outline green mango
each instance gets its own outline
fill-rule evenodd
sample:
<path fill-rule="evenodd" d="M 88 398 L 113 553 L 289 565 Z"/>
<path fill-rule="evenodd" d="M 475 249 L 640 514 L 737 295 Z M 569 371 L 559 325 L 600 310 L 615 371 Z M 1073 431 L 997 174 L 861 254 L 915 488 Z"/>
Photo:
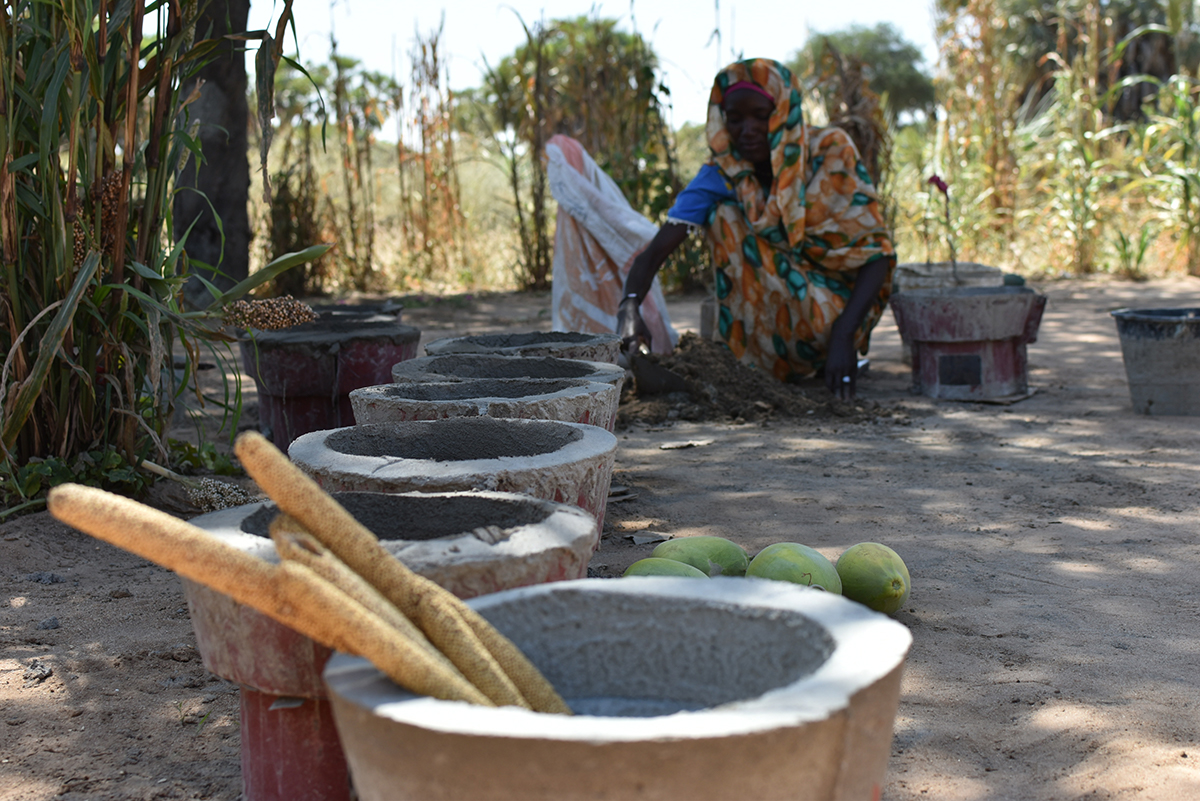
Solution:
<path fill-rule="evenodd" d="M 708 578 L 707 574 L 688 564 L 669 559 L 651 557 L 640 560 L 632 564 L 624 573 L 623 577 L 638 576 L 672 576 L 696 578 Z"/>
<path fill-rule="evenodd" d="M 788 581 L 838 594 L 842 593 L 842 582 L 834 565 L 825 557 L 813 548 L 797 543 L 783 542 L 771 545 L 759 552 L 750 563 L 746 571 L 748 576 Z"/>
<path fill-rule="evenodd" d="M 694 536 L 670 540 L 661 543 L 653 550 L 652 557 L 670 559 L 690 565 L 712 577 L 717 575 L 740 576 L 745 574 L 749 561 L 748 555 L 742 547 L 725 538 L 714 536 Z"/>
<path fill-rule="evenodd" d="M 876 611 L 891 614 L 901 609 L 908 598 L 911 590 L 911 579 L 907 567 L 899 555 L 888 546 L 871 542 L 855 544 L 838 558 L 836 568 L 842 582 L 844 596 L 863 604 Z"/>

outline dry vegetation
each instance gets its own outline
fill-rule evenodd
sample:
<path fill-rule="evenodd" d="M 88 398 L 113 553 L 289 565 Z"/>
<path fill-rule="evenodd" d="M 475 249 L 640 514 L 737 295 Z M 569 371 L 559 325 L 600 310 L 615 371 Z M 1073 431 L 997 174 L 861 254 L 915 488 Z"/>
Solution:
<path fill-rule="evenodd" d="M 182 392 L 195 392 L 194 369 L 201 360 L 229 361 L 233 352 L 212 324 L 250 283 L 216 298 L 212 312 L 187 310 L 180 296 L 189 256 L 174 240 L 170 203 L 196 140 L 175 122 L 192 99 L 187 82 L 221 42 L 197 38 L 196 17 L 170 3 L 126 12 L 102 2 L 40 3 L 23 0 L 0 13 L 0 148 L 0 237 L 4 258 L 0 391 L 4 506 L 36 505 L 47 486 L 89 470 L 101 483 L 135 490 L 146 481 L 128 465 L 169 454 L 163 432 Z M 272 282 L 258 294 L 306 296 L 545 287 L 552 253 L 554 208 L 540 163 L 541 144 L 555 131 L 577 136 L 641 211 L 657 220 L 704 155 L 703 132 L 697 125 L 672 133 L 662 115 L 666 94 L 650 46 L 609 19 L 581 18 L 529 26 L 527 44 L 491 68 L 485 86 L 456 96 L 448 87 L 439 30 L 415 39 L 404 79 L 370 73 L 338 51 L 303 73 L 279 60 L 288 6 L 272 38 L 259 31 L 265 86 L 276 86 L 268 172 L 273 200 L 254 198 L 254 265 L 272 264 Z M 871 66 L 830 52 L 806 72 L 810 117 L 847 126 L 872 159 L 891 213 L 901 261 L 940 260 L 950 254 L 1031 276 L 1109 272 L 1136 279 L 1200 270 L 1200 92 L 1195 75 L 1200 53 L 1192 3 L 1064 0 L 1049 5 L 1014 0 L 939 2 L 938 104 L 934 119 L 891 124 L 867 85 Z M 694 285 L 707 279 L 705 247 L 695 238 L 666 271 L 667 285 Z M 337 243 L 333 252 L 289 270 L 273 259 L 319 242 Z M 232 384 L 221 398 L 236 425 L 241 394 Z M 142 42 L 131 31 L 152 13 L 158 35 Z M 927 183 L 935 173 L 950 186 L 945 199 Z"/>
<path fill-rule="evenodd" d="M 952 254 L 1030 276 L 1109 272 L 1136 279 L 1189 272 L 1200 241 L 1200 153 L 1192 143 L 1200 116 L 1196 82 L 1190 69 L 1193 21 L 1185 13 L 1172 23 L 1169 9 L 1133 3 L 1061 0 L 1005 31 L 988 22 L 1024 12 L 1020 0 L 974 0 L 964 4 L 940 4 L 937 118 L 891 122 L 867 84 L 870 68 L 847 54 L 827 52 L 806 69 L 810 119 L 847 127 L 865 152 L 887 202 L 902 261 L 942 260 Z M 311 149 L 313 114 L 302 124 L 284 123 L 273 171 L 296 170 L 294 137 L 306 137 L 301 163 L 320 202 L 318 230 L 343 232 L 339 253 L 309 289 L 416 291 L 543 286 L 553 235 L 553 200 L 546 191 L 537 152 L 552 132 L 576 135 L 619 182 L 635 207 L 658 219 L 705 155 L 703 126 L 667 131 L 657 115 L 664 96 L 651 79 L 657 58 L 638 37 L 615 32 L 607 20 L 560 20 L 529 28 L 529 43 L 492 68 L 484 87 L 455 97 L 445 88 L 437 59 L 439 31 L 417 41 L 412 54 L 413 72 L 405 88 L 357 70 L 352 61 L 334 54 L 331 67 L 309 68 L 319 85 L 330 83 L 339 143 L 326 153 Z M 707 279 L 702 247 L 671 270 L 674 281 Z M 374 221 L 370 266 L 363 268 L 356 216 Z M 597 122 L 633 106 L 635 116 L 619 126 L 639 133 L 622 138 Z M 599 96 L 594 87 L 629 83 L 631 97 Z M 949 183 L 949 220 L 942 197 L 927 182 L 936 173 Z M 583 81 L 580 64 L 593 75 L 628 74 L 631 80 Z M 313 92 L 292 80 L 292 93 L 316 111 Z M 263 233 L 258 246 L 263 256 L 287 249 Z M 400 113 L 396 132 L 381 131 L 376 120 Z M 433 199 L 452 211 L 432 215 Z"/>

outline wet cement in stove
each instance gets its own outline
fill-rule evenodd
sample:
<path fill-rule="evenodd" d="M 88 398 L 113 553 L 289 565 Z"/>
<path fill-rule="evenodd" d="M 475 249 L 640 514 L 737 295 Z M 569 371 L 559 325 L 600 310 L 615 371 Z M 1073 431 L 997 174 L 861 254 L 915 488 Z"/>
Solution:
<path fill-rule="evenodd" d="M 699 604 L 694 601 L 649 595 L 596 593 L 567 590 L 530 599 L 519 599 L 486 609 L 483 614 L 535 664 L 542 666 L 548 680 L 561 692 L 576 713 L 609 716 L 648 717 L 751 699 L 792 683 L 816 671 L 831 655 L 836 644 L 828 631 L 804 615 L 786 610 L 745 608 L 723 603 Z M 686 621 L 687 637 L 678 636 L 679 621 Z M 587 619 L 587 636 L 579 635 L 580 621 Z"/>
<path fill-rule="evenodd" d="M 449 355 L 429 358 L 423 361 L 421 373 L 476 379 L 531 378 L 539 379 L 578 378 L 592 375 L 594 371 L 589 365 L 575 361 L 550 357 L 502 357 L 479 355 Z"/>
<path fill-rule="evenodd" d="M 530 500 L 475 497 L 464 494 L 440 497 L 414 497 L 372 492 L 339 492 L 332 495 L 355 519 L 382 540 L 424 541 L 462 535 L 483 527 L 496 527 L 504 530 L 541 523 L 553 514 L 553 508 L 543 503 Z M 268 538 L 270 524 L 279 512 L 278 507 L 271 502 L 244 518 L 241 524 L 242 532 Z"/>
<path fill-rule="evenodd" d="M 481 398 L 520 398 L 541 396 L 580 386 L 578 381 L 570 380 L 544 380 L 534 385 L 522 380 L 487 379 L 475 381 L 454 383 L 411 383 L 391 385 L 384 388 L 382 394 L 388 397 L 420 401 L 448 401 Z"/>
<path fill-rule="evenodd" d="M 481 347 L 498 348 L 510 348 L 563 343 L 573 344 L 589 342 L 595 340 L 597 335 L 577 332 L 526 332 L 522 333 L 476 335 L 461 338 Z"/>
<path fill-rule="evenodd" d="M 420 332 L 417 328 L 399 323 L 394 316 L 378 315 L 374 316 L 357 316 L 323 317 L 318 320 L 274 331 L 255 331 L 249 341 L 265 345 L 294 344 L 331 344 L 353 340 L 388 339 L 396 344 L 419 341 Z"/>
<path fill-rule="evenodd" d="M 503 421 L 490 418 L 453 418 L 439 421 L 371 424 L 337 430 L 327 436 L 326 445 L 335 452 L 351 455 L 446 462 L 533 456 L 555 452 L 584 437 L 581 431 L 568 425 L 541 421 Z"/>

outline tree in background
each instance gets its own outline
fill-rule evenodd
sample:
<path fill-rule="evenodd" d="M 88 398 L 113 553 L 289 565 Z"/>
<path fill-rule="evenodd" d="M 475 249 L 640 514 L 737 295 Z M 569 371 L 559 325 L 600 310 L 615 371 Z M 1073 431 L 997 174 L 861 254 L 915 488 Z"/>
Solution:
<path fill-rule="evenodd" d="M 419 256 L 421 276 L 428 277 L 436 271 L 468 273 L 464 226 L 456 157 L 454 122 L 455 97 L 449 88 L 449 77 L 444 54 L 440 49 L 441 25 L 424 37 L 418 35 L 410 55 L 411 69 L 406 102 L 398 84 L 392 84 L 396 110 L 406 127 L 398 136 L 397 161 L 408 236 Z"/>
<path fill-rule="evenodd" d="M 246 31 L 250 0 L 221 0 L 203 4 L 196 25 L 203 38 L 221 41 L 212 58 L 184 86 L 185 97 L 194 91 L 197 95 L 188 108 L 188 120 L 196 125 L 202 156 L 189 161 L 178 180 L 181 190 L 174 197 L 174 236 L 185 244 L 194 271 L 224 291 L 248 276 L 251 233 L 247 208 L 249 187 L 247 78 L 243 53 L 226 35 Z M 203 309 L 211 300 L 211 293 L 197 277 L 185 284 L 184 294 L 190 305 Z"/>
<path fill-rule="evenodd" d="M 546 141 L 557 132 L 577 138 L 601 167 L 616 181 L 633 207 L 655 220 L 668 209 L 681 185 L 675 164 L 671 136 L 662 111 L 669 93 L 658 77 L 658 59 L 639 34 L 618 31 L 616 20 L 580 17 L 526 27 L 527 43 L 489 69 L 485 85 L 467 96 L 475 106 L 463 116 L 462 126 L 491 139 L 509 174 L 525 263 L 523 281 L 528 288 L 546 288 L 550 272 L 550 248 L 545 177 L 540 158 Z"/>
<path fill-rule="evenodd" d="M 786 65 L 797 75 L 810 75 L 826 55 L 828 45 L 836 52 L 861 64 L 861 70 L 870 90 L 881 98 L 890 122 L 894 124 L 901 115 L 931 118 L 936 106 L 936 94 L 932 78 L 920 68 L 924 58 L 919 48 L 905 40 L 899 31 L 889 23 L 881 23 L 871 27 L 856 25 L 844 30 L 811 36 L 807 43 Z"/>
<path fill-rule="evenodd" d="M 329 85 L 332 70 L 327 66 L 308 66 L 303 73 L 285 62 L 276 73 L 275 99 L 279 130 L 276 135 L 281 142 L 277 149 L 280 169 L 272 173 L 273 201 L 268 211 L 268 235 L 264 243 L 266 263 L 285 253 L 298 251 L 313 242 L 336 240 L 336 225 L 327 193 L 320 192 L 316 159 L 318 151 L 324 149 L 325 108 L 321 91 Z M 275 295 L 311 296 L 324 294 L 327 290 L 326 282 L 332 272 L 335 256 L 331 253 L 307 265 L 285 272 L 274 280 L 272 288 Z"/>
<path fill-rule="evenodd" d="M 331 44 L 331 59 L 333 63 L 332 97 L 338 155 L 341 161 L 341 175 L 346 208 L 331 211 L 336 227 L 342 232 L 340 254 L 347 272 L 345 284 L 353 290 L 366 291 L 382 288 L 375 278 L 379 268 L 375 261 L 375 172 L 373 160 L 375 133 L 386 119 L 390 99 L 396 94 L 388 77 L 358 69 L 360 61 L 339 54 L 335 40 Z"/>
<path fill-rule="evenodd" d="M 680 176 L 687 180 L 696 175 L 699 169 L 712 155 L 707 143 L 706 122 L 698 123 L 685 123 L 676 130 L 674 136 L 676 159 Z"/>
<path fill-rule="evenodd" d="M 439 29 L 417 37 L 409 54 L 411 70 L 407 81 L 365 70 L 357 59 L 340 54 L 332 41 L 329 64 L 300 67 L 286 64 L 275 74 L 275 97 L 279 120 L 273 134 L 280 140 L 271 178 L 276 185 L 274 201 L 259 212 L 268 219 L 268 233 L 262 244 L 267 260 L 316 240 L 338 240 L 338 248 L 303 272 L 284 273 L 274 282 L 276 294 L 320 294 L 350 291 L 386 291 L 430 281 L 472 283 L 466 250 L 470 238 L 460 201 L 454 128 L 454 98 L 449 89 Z M 382 125 L 392 118 L 397 125 L 393 142 L 379 142 Z"/>
<path fill-rule="evenodd" d="M 546 172 L 539 155 L 549 137 L 544 111 L 548 98 L 548 74 L 550 70 L 546 55 L 546 43 L 551 31 L 539 22 L 529 27 L 522 21 L 527 39 L 526 45 L 494 66 L 486 65 L 485 85 L 461 94 L 455 108 L 457 127 L 490 144 L 489 148 L 499 160 L 508 180 L 521 253 L 520 282 L 527 289 L 544 289 L 548 287 L 551 267 L 551 250 L 546 212 Z"/>
<path fill-rule="evenodd" d="M 1142 119 L 1145 100 L 1156 91 L 1153 81 L 1127 80 L 1136 76 L 1164 80 L 1180 71 L 1194 74 L 1200 57 L 1200 38 L 1195 27 L 1195 7 L 1192 0 L 1059 0 L 1050 4 L 1040 0 L 1004 0 L 995 4 L 994 11 L 1005 24 L 994 26 L 997 44 L 1003 48 L 1005 62 L 1021 86 L 1019 97 L 1024 119 L 1030 119 L 1053 88 L 1056 75 L 1085 53 L 1089 61 L 1085 66 L 1099 96 L 1116 87 L 1114 96 L 1108 99 L 1106 113 L 1119 120 Z M 938 5 L 938 15 L 944 21 L 967 25 L 978 24 L 969 3 L 945 0 Z"/>
<path fill-rule="evenodd" d="M 959 227 L 975 230 L 974 257 L 1000 249 L 1013 239 L 1019 173 L 1015 143 L 1018 114 L 1028 81 L 1024 60 L 1016 60 L 1009 48 L 1004 28 L 994 22 L 1008 18 L 999 0 L 941 0 L 937 17 L 938 31 L 945 76 L 940 87 L 943 113 L 938 130 L 932 169 L 946 179 L 964 212 L 976 212 L 976 216 Z M 960 231 L 948 231 L 947 235 L 960 237 Z"/>
<path fill-rule="evenodd" d="M 668 90 L 658 79 L 658 58 L 640 36 L 616 30 L 617 21 L 581 18 L 556 21 L 547 43 L 547 57 L 553 66 L 548 123 L 553 133 L 564 133 L 580 141 L 606 173 L 614 179 L 634 208 L 652 217 L 665 210 L 678 187 L 668 127 L 662 114 Z"/>

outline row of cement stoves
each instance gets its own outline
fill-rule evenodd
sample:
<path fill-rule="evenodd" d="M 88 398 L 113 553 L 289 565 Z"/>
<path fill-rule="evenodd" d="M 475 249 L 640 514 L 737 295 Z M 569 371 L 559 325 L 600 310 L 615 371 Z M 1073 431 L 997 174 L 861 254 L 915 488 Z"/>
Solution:
<path fill-rule="evenodd" d="M 475 605 L 537 664 L 578 713 L 568 717 L 439 701 L 407 694 L 362 659 L 337 654 L 218 593 L 184 581 L 199 648 L 209 671 L 241 685 L 241 742 L 244 797 L 250 800 L 646 797 L 690 799 L 743 797 L 871 798 L 886 768 L 901 671 L 911 637 L 903 626 L 844 599 L 776 582 L 740 579 L 585 579 L 588 561 L 598 544 L 618 445 L 612 431 L 625 370 L 616 365 L 618 339 L 612 335 L 534 333 L 454 338 L 431 343 L 423 359 L 411 353 L 390 365 L 391 382 L 346 390 L 356 424 L 307 431 L 287 420 L 299 381 L 264 388 L 270 347 L 255 355 L 261 402 L 275 405 L 266 415 L 291 459 L 378 536 L 401 561 Z M 228 542 L 271 561 L 278 559 L 267 531 L 275 508 L 261 503 L 210 513 L 192 521 Z M 293 363 L 284 371 L 295 377 L 305 372 Z M 377 347 L 372 358 L 391 358 Z"/>

